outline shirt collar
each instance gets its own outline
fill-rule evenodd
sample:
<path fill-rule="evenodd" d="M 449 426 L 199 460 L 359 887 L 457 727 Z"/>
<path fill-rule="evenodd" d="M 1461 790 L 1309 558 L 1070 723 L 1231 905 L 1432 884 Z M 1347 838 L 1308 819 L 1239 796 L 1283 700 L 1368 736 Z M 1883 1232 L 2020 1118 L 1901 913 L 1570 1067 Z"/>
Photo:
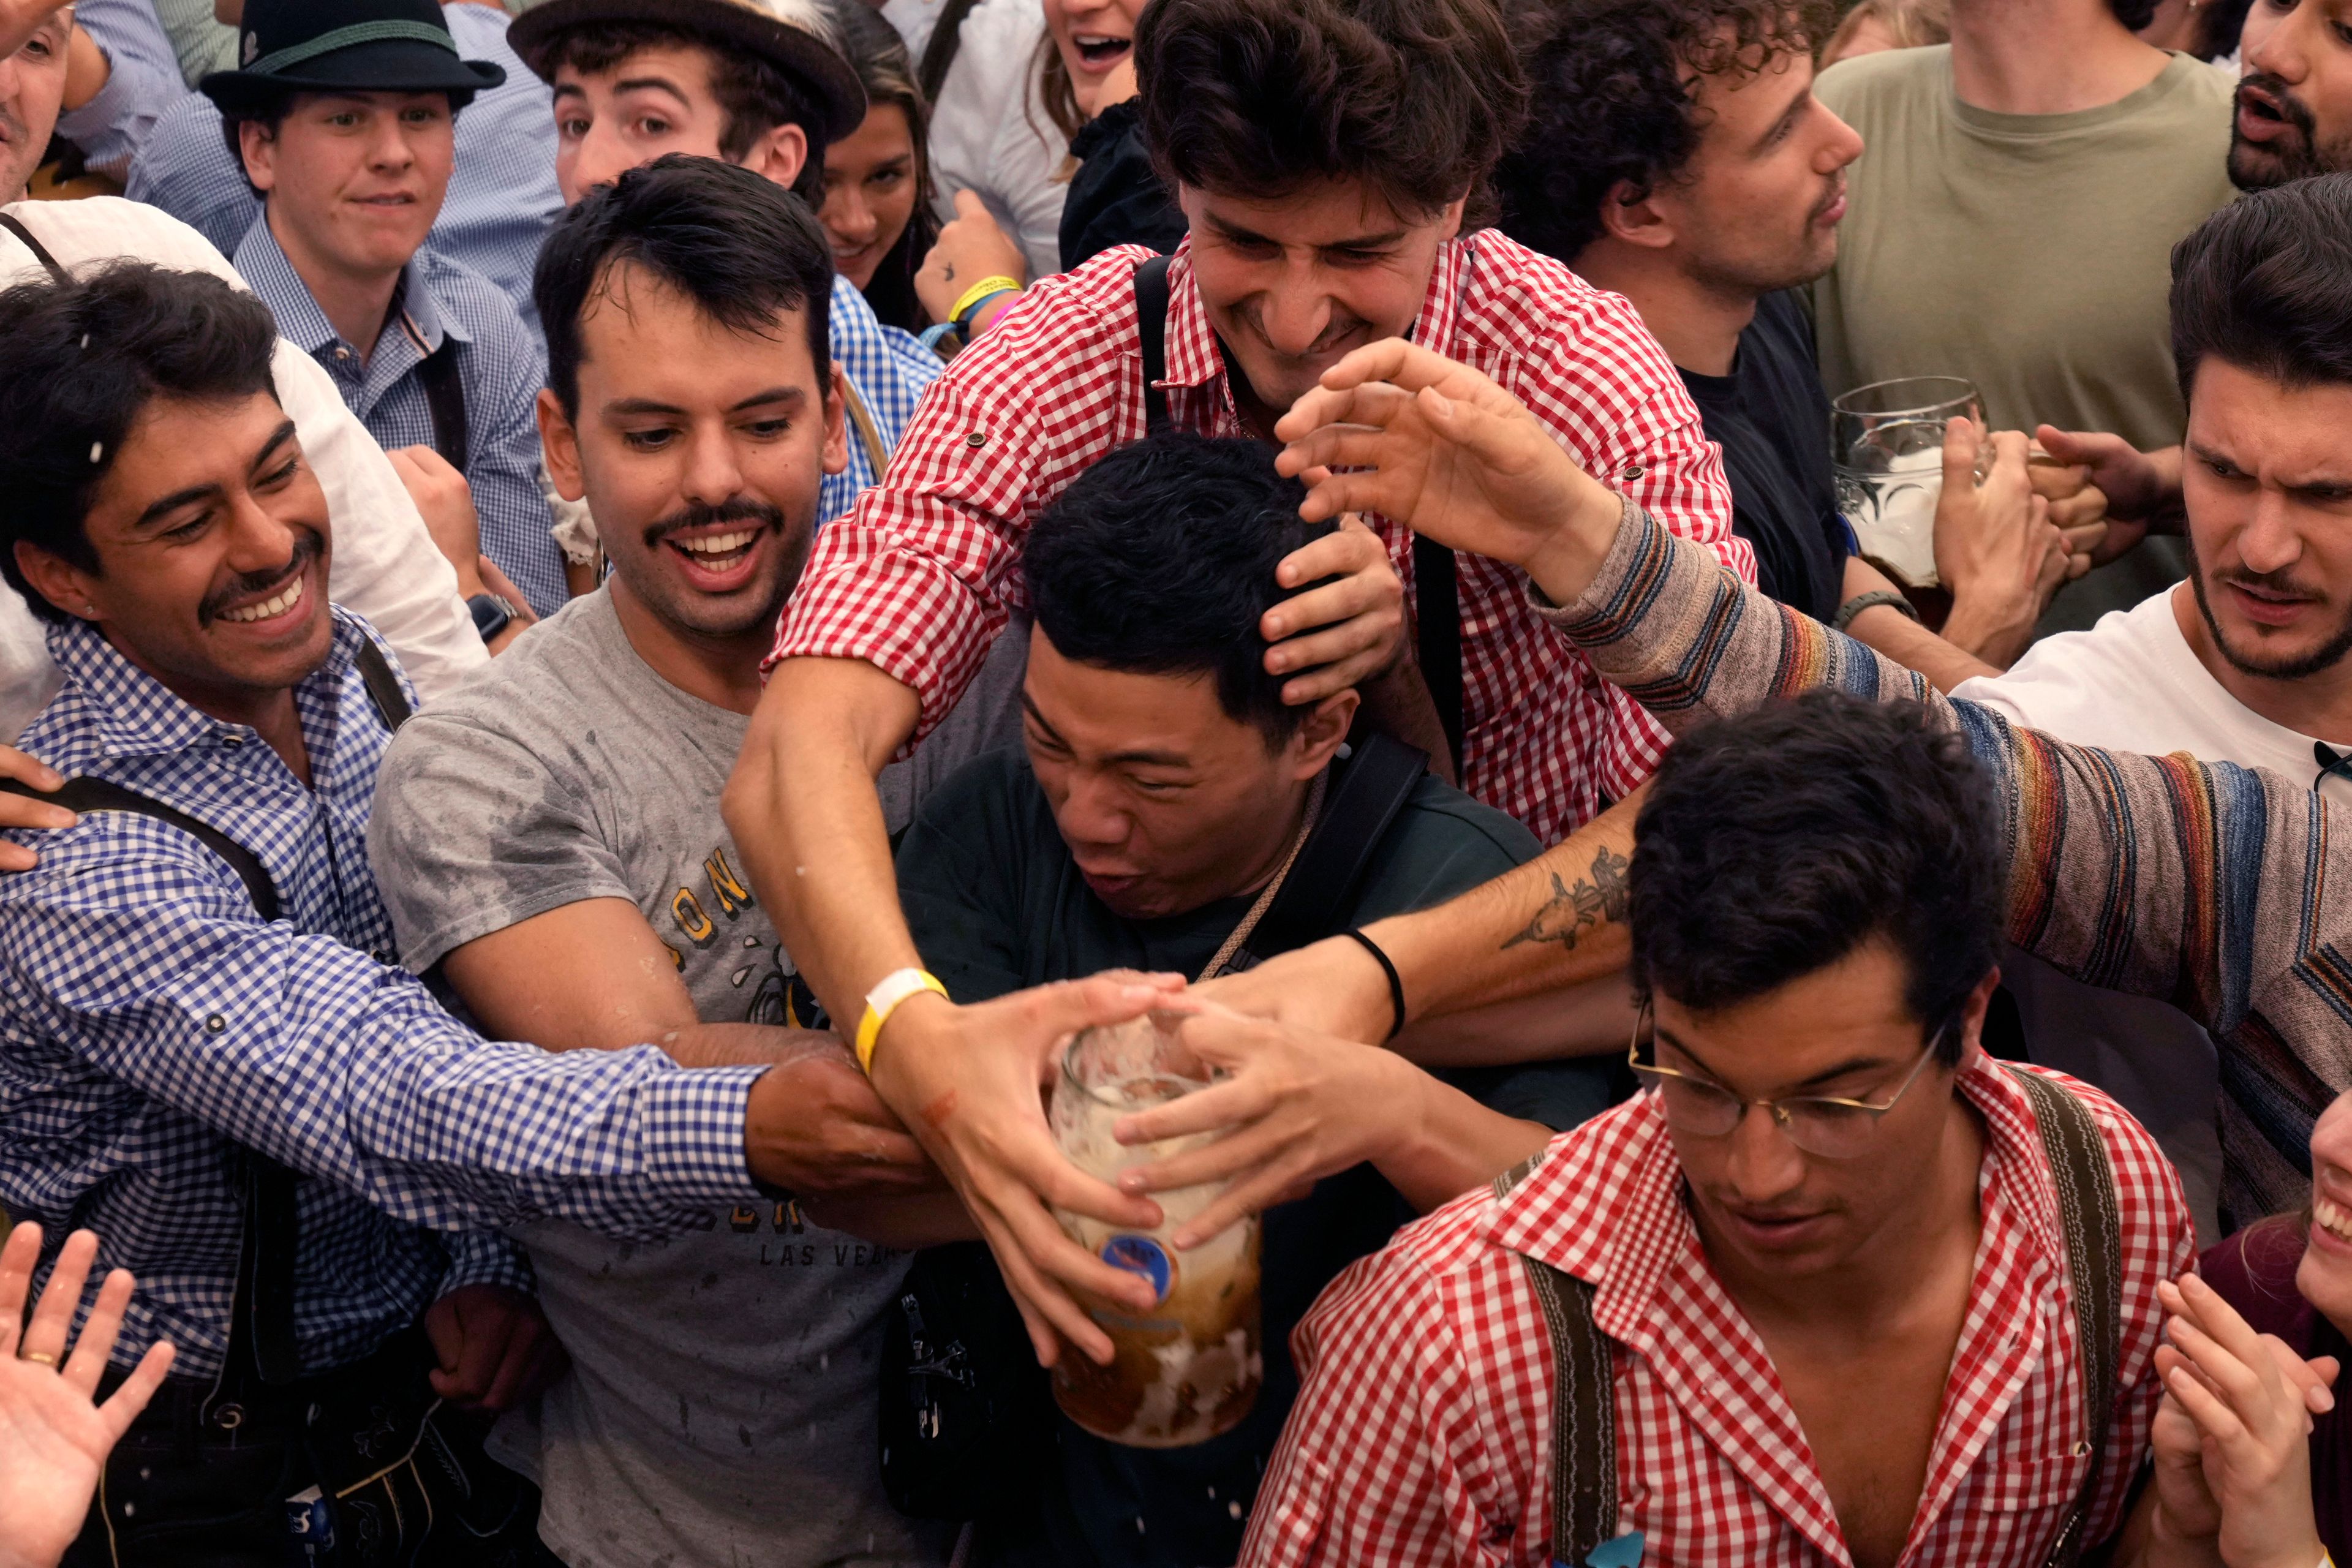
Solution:
<path fill-rule="evenodd" d="M 274 237 L 265 212 L 255 220 L 237 247 L 232 264 L 254 292 L 270 308 L 281 335 L 311 355 L 345 344 Z M 418 345 L 420 355 L 438 349 L 446 335 L 470 342 L 470 335 L 440 307 L 420 267 L 421 250 L 404 268 L 385 331 L 404 330 Z"/>
<path fill-rule="evenodd" d="M 257 733 L 249 727 L 216 719 L 194 707 L 122 654 L 92 624 L 77 618 L 47 626 L 47 645 L 68 689 L 79 689 L 92 716 L 98 747 L 108 757 L 123 758 L 173 754 L 199 747 L 243 742 Z M 339 691 L 364 634 L 340 608 L 335 608 L 333 635 L 326 661 L 298 685 L 297 691 L 319 697 Z"/>
<path fill-rule="evenodd" d="M 1698 1232 L 1683 1196 L 1683 1176 L 1655 1096 L 1645 1093 L 1626 1108 L 1602 1137 L 1555 1152 L 1497 1207 L 1488 1234 L 1492 1243 L 1597 1285 L 1596 1313 L 1605 1331 L 1645 1318 L 1655 1294 L 1683 1260 L 1701 1254 Z M 1958 1089 L 1983 1119 L 1987 1141 L 1979 1189 L 2002 1188 L 2006 1212 L 2019 1221 L 2043 1258 L 2063 1258 L 2063 1241 L 2055 1190 L 2025 1091 L 2008 1068 L 1981 1054 L 1955 1079 Z M 1594 1194 L 1605 1194 L 1606 1214 L 1593 1212 Z"/>
<path fill-rule="evenodd" d="M 1166 347 L 1166 387 L 1201 387 L 1213 383 L 1225 371 L 1217 341 L 1197 286 L 1192 286 L 1192 243 L 1189 234 L 1176 251 L 1171 268 L 1170 313 Z M 1440 246 L 1421 310 L 1410 333 L 1411 340 L 1444 353 L 1455 331 L 1463 275 L 1475 239 L 1454 239 Z"/>

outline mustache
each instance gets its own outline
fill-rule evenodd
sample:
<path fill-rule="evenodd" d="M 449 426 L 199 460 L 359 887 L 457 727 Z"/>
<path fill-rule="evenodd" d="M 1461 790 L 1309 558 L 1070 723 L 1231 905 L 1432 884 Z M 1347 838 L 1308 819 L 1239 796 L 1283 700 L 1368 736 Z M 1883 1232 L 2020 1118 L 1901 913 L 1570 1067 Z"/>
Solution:
<path fill-rule="evenodd" d="M 2298 581 L 2285 570 L 2265 573 L 2254 573 L 2241 567 L 2229 567 L 2216 570 L 2212 575 L 2219 582 L 2252 588 L 2285 596 L 2325 601 L 2328 596 L 2324 591 Z"/>
<path fill-rule="evenodd" d="M 2259 89 L 2271 101 L 2283 120 L 2296 129 L 2308 142 L 2315 133 L 2315 119 L 2310 109 L 2294 96 L 2284 79 L 2271 73 L 2251 73 L 2242 77 L 2234 101 L 2242 103 L 2246 89 Z"/>
<path fill-rule="evenodd" d="M 784 514 L 776 506 L 738 496 L 718 504 L 691 502 L 646 527 L 644 537 L 646 547 L 651 549 L 673 533 L 688 529 L 726 522 L 752 522 L 782 531 L 785 522 Z"/>
<path fill-rule="evenodd" d="M 1370 330 L 1370 322 L 1334 305 L 1334 318 L 1314 342 L 1296 358 L 1309 359 L 1321 356 L 1353 336 Z M 1244 301 L 1235 311 L 1261 338 L 1272 343 L 1264 324 L 1262 312 L 1255 301 Z"/>
<path fill-rule="evenodd" d="M 241 574 L 207 594 L 197 608 L 199 626 L 207 626 L 237 600 L 264 595 L 302 574 L 324 551 L 324 541 L 314 529 L 299 525 L 290 559 L 285 566 L 268 572 Z"/>

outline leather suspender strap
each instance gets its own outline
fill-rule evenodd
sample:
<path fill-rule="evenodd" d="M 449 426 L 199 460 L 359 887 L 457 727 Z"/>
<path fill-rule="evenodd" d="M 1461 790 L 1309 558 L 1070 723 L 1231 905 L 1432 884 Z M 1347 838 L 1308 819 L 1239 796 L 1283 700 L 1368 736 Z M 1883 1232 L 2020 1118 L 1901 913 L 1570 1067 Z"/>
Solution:
<path fill-rule="evenodd" d="M 416 368 L 433 426 L 435 450 L 462 474 L 467 467 L 470 442 L 467 400 L 457 357 L 458 341 L 454 335 L 445 335 L 443 343 L 425 356 Z"/>
<path fill-rule="evenodd" d="M 374 641 L 362 637 L 353 661 L 378 716 L 387 731 L 395 732 L 412 715 L 413 710 L 397 676 Z"/>
<path fill-rule="evenodd" d="M 279 897 L 268 871 L 253 853 L 215 828 L 165 804 L 95 776 L 69 779 L 58 792 L 43 793 L 13 780 L 0 780 L 0 790 L 59 805 L 78 814 L 111 811 L 142 815 L 159 820 L 197 839 L 237 873 L 263 921 L 275 921 L 280 910 Z"/>
<path fill-rule="evenodd" d="M 1166 332 L 1170 294 L 1168 278 L 1171 258 L 1157 257 L 1136 267 L 1133 283 L 1141 359 L 1147 435 L 1160 435 L 1171 427 L 1171 416 L 1165 389 L 1159 384 L 1166 376 Z"/>
<path fill-rule="evenodd" d="M 2047 1078 L 2011 1067 L 2032 1105 L 2059 1199 L 2084 1392 L 2090 1467 L 2065 1525 L 2045 1562 L 2046 1568 L 2073 1568 L 2085 1552 L 2088 1512 L 2098 1483 L 2116 1391 L 2121 1342 L 2121 1222 L 2114 1176 L 2103 1139 L 2089 1110 L 2073 1092 Z"/>
<path fill-rule="evenodd" d="M 0 212 L 0 228 L 4 228 L 26 247 L 55 281 L 60 284 L 69 284 L 72 280 L 70 274 L 17 218 L 7 213 Z"/>
<path fill-rule="evenodd" d="M 881 481 L 888 466 L 890 452 L 875 418 L 854 382 L 845 375 L 842 383 L 845 395 L 846 412 L 866 457 L 877 484 Z"/>
<path fill-rule="evenodd" d="M 1618 1534 L 1618 1500 L 1613 1397 L 1613 1346 L 1593 1321 L 1593 1285 L 1522 1254 L 1520 1259 L 1543 1315 L 1550 1344 L 1553 1378 L 1550 1556 L 1555 1563 L 1580 1568 L 1593 1552 Z M 1540 1163 L 1540 1152 L 1496 1180 L 1493 1190 L 1500 1201 Z"/>
<path fill-rule="evenodd" d="M 1375 731 L 1353 747 L 1353 755 L 1334 772 L 1333 784 L 1316 826 L 1301 848 L 1282 888 L 1225 968 L 1240 970 L 1332 934 L 1368 873 L 1371 858 L 1426 772 L 1426 753 Z"/>
<path fill-rule="evenodd" d="M 1464 700 L 1457 559 L 1454 551 L 1423 535 L 1413 538 L 1414 591 L 1418 663 L 1450 748 L 1457 779 L 1461 776 L 1464 733 Z"/>
<path fill-rule="evenodd" d="M 917 76 L 926 105 L 937 106 L 946 79 L 960 50 L 961 27 L 979 0 L 947 0 L 935 22 L 918 67 Z"/>

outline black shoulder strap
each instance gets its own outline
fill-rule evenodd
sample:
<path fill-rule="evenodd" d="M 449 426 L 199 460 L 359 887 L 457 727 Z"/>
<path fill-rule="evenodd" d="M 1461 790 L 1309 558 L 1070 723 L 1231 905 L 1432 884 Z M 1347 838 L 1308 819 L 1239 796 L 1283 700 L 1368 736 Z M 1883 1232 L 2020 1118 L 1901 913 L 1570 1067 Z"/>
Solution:
<path fill-rule="evenodd" d="M 469 449 L 469 430 L 466 395 L 457 358 L 458 339 L 446 333 L 442 344 L 425 356 L 417 368 L 434 431 L 434 447 L 440 456 L 461 473 L 467 469 Z"/>
<path fill-rule="evenodd" d="M 1354 755 L 1338 769 L 1323 813 L 1275 899 L 1246 940 L 1240 952 L 1249 955 L 1238 967 L 1244 967 L 1331 935 L 1339 928 L 1339 915 L 1362 882 L 1374 852 L 1412 794 L 1426 769 L 1426 753 L 1375 731 L 1354 747 Z"/>
<path fill-rule="evenodd" d="M 2091 1466 L 2069 1518 L 2045 1563 L 2045 1568 L 2073 1568 L 2085 1552 L 2088 1512 L 2099 1479 L 2115 1394 L 2121 1344 L 2121 1223 L 2113 1172 L 2101 1134 L 2089 1110 L 2073 1092 L 2044 1076 L 2011 1067 L 2032 1103 L 2058 1195 L 2065 1237 L 2066 1262 L 2082 1360 Z"/>
<path fill-rule="evenodd" d="M 277 920 L 281 904 L 272 878 L 256 855 L 217 829 L 163 803 L 97 777 L 85 776 L 72 779 L 54 793 L 43 793 L 12 780 L 0 780 L 0 790 L 58 805 L 79 814 L 110 810 L 142 815 L 163 822 L 196 838 L 237 873 L 264 922 Z"/>
<path fill-rule="evenodd" d="M 1418 533 L 1413 540 L 1414 589 L 1418 664 L 1450 747 L 1457 780 L 1463 775 L 1464 703 L 1457 564 L 1454 551 Z"/>
<path fill-rule="evenodd" d="M 373 640 L 362 637 L 354 661 L 376 712 L 387 730 L 395 732 L 412 716 L 413 709 L 395 673 Z"/>
<path fill-rule="evenodd" d="M 960 36 L 961 27 L 979 0 L 947 0 L 929 35 L 916 73 L 925 104 L 936 108 L 947 76 L 960 50 Z"/>
<path fill-rule="evenodd" d="M 17 218 L 7 213 L 0 212 L 0 226 L 16 237 L 58 283 L 66 284 L 72 282 L 70 274 Z"/>
<path fill-rule="evenodd" d="M 1165 389 L 1159 384 L 1166 377 L 1166 334 L 1170 293 L 1168 276 L 1171 258 L 1157 257 L 1136 267 L 1133 284 L 1141 355 L 1147 434 L 1158 435 L 1170 428 L 1171 418 Z"/>
<path fill-rule="evenodd" d="M 1594 1321 L 1592 1285 L 1523 1254 L 1520 1258 L 1543 1315 L 1550 1344 L 1553 1378 L 1550 1540 L 1548 1557 L 1555 1563 L 1580 1566 L 1619 1532 L 1613 1394 L 1613 1347 Z M 1500 1201 L 1542 1161 L 1540 1152 L 1496 1180 L 1493 1190 Z"/>

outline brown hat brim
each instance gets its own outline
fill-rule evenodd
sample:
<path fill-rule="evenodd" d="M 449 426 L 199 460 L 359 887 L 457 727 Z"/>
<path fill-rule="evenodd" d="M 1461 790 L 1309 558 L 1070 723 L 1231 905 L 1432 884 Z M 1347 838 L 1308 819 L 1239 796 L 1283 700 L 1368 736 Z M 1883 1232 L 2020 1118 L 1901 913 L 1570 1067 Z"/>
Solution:
<path fill-rule="evenodd" d="M 730 0 L 545 0 L 512 21 L 508 36 L 509 44 L 539 78 L 551 83 L 555 46 L 562 34 L 579 26 L 613 23 L 659 24 L 761 56 L 805 84 L 811 102 L 824 121 L 824 140 L 829 143 L 853 133 L 863 121 L 868 105 L 863 85 L 845 57 L 827 37 Z"/>

